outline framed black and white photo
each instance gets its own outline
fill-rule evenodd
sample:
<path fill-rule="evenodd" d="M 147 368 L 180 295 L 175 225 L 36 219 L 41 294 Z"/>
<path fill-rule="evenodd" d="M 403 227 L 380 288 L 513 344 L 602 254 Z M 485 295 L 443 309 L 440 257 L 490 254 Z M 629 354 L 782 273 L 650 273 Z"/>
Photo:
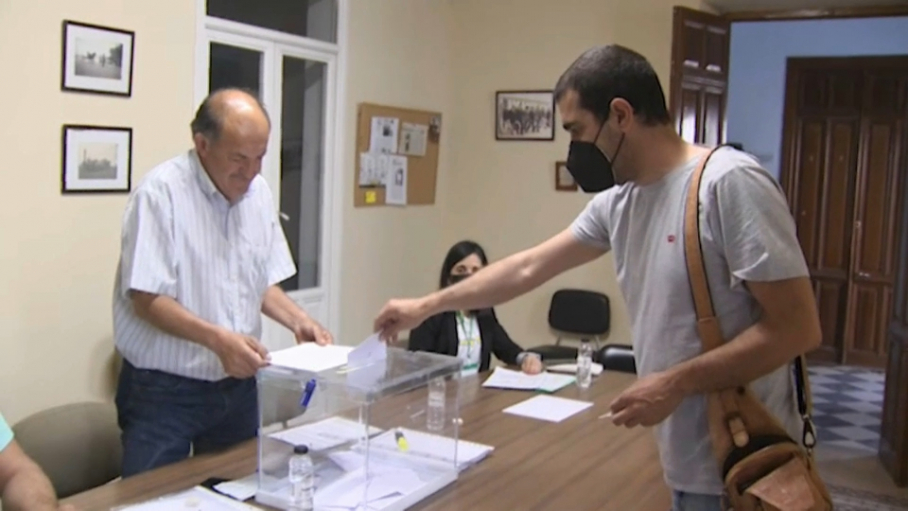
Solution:
<path fill-rule="evenodd" d="M 128 193 L 131 189 L 131 172 L 132 128 L 74 125 L 63 125 L 62 167 L 61 188 L 62 193 Z"/>
<path fill-rule="evenodd" d="M 130 97 L 132 90 L 134 32 L 70 21 L 63 21 L 62 90 L 118 95 Z"/>
<path fill-rule="evenodd" d="M 543 91 L 496 91 L 496 140 L 536 140 L 549 141 L 554 140 L 554 93 L 550 90 Z"/>

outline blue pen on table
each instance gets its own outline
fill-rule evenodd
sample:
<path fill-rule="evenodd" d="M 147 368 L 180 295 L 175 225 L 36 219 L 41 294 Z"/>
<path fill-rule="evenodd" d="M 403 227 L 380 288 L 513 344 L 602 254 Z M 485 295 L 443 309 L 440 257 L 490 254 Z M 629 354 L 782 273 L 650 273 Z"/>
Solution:
<path fill-rule="evenodd" d="M 307 408 L 314 392 L 316 385 L 316 379 L 312 379 L 306 383 L 304 392 L 300 402 L 300 405 L 303 409 Z"/>

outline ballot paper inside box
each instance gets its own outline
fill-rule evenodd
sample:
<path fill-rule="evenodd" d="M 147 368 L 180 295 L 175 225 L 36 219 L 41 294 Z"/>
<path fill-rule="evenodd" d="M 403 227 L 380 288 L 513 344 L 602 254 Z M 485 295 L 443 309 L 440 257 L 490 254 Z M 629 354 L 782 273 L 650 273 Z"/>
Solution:
<path fill-rule="evenodd" d="M 391 348 L 353 350 L 339 346 L 323 347 L 308 344 L 298 347 L 300 351 L 272 353 L 272 364 L 257 375 L 260 417 L 257 502 L 280 509 L 289 509 L 292 489 L 288 476 L 290 459 L 296 445 L 307 445 L 315 468 L 315 504 L 317 510 L 405 510 L 455 481 L 465 460 L 459 458 L 460 361 L 456 357 Z M 439 422 L 439 394 L 436 389 L 433 409 L 429 409 L 429 382 L 444 379 L 443 416 Z"/>

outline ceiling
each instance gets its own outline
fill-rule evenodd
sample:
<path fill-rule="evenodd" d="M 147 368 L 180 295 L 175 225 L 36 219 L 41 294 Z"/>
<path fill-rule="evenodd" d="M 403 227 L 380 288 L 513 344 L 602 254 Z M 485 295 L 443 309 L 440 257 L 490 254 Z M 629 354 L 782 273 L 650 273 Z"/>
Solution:
<path fill-rule="evenodd" d="M 908 0 L 707 0 L 708 3 L 721 12 L 748 11 L 789 10 L 842 8 L 853 7 L 863 7 L 887 5 L 908 5 Z"/>

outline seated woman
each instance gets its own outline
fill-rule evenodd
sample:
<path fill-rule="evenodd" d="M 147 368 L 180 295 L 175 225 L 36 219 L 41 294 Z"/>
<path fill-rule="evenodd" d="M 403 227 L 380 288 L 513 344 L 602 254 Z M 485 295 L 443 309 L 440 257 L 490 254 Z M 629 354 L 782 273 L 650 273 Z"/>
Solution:
<path fill-rule="evenodd" d="M 410 332 L 409 349 L 413 351 L 426 351 L 455 356 L 463 360 L 462 374 L 467 375 L 488 370 L 492 352 L 500 360 L 509 365 L 519 365 L 524 372 L 532 375 L 542 371 L 541 359 L 537 354 L 525 351 L 512 340 L 498 321 L 493 308 L 479 311 L 444 312 L 431 317 Z M 488 264 L 486 255 L 482 247 L 471 241 L 461 241 L 450 248 L 442 266 L 439 285 L 441 289 L 468 277 Z"/>

